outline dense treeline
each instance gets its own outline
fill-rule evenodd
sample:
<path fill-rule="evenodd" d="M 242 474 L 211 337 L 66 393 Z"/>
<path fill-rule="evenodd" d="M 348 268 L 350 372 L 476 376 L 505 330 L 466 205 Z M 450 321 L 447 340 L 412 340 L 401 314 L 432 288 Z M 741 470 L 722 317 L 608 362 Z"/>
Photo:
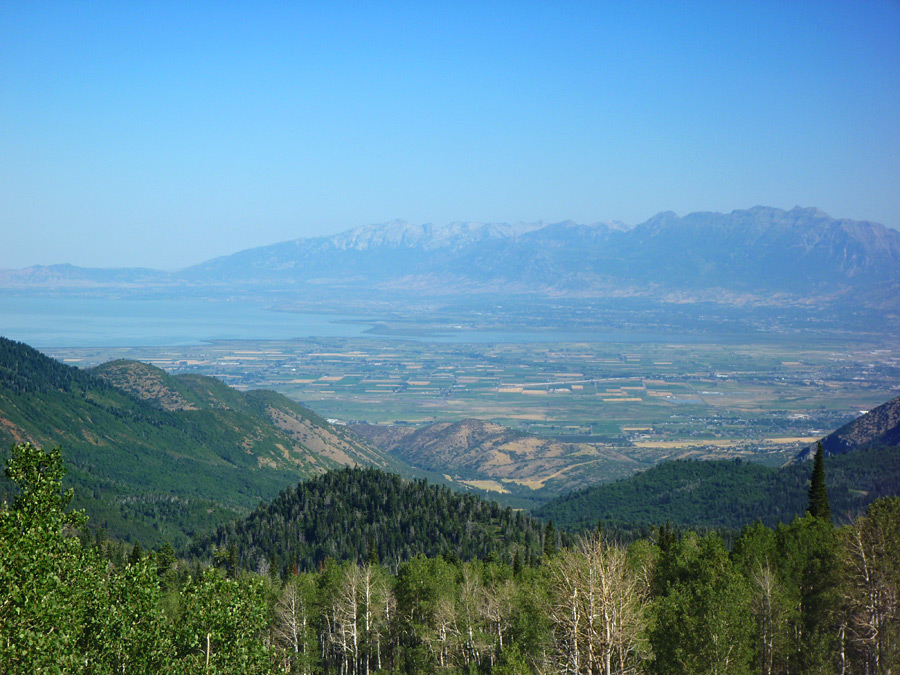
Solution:
<path fill-rule="evenodd" d="M 689 674 L 892 673 L 900 664 L 900 497 L 880 499 L 849 525 L 836 529 L 822 512 L 828 497 L 815 486 L 809 491 L 811 514 L 772 529 L 758 522 L 745 528 L 730 551 L 716 534 L 678 536 L 667 526 L 625 548 L 596 531 L 572 547 L 554 550 L 551 539 L 535 565 L 418 556 L 400 564 L 394 573 L 376 562 L 325 562 L 318 571 L 287 575 L 247 573 L 227 564 L 227 571 L 176 562 L 168 546 L 146 557 L 137 547 L 127 556 L 111 544 L 97 546 L 72 535 L 82 518 L 65 510 L 69 495 L 60 494 L 62 466 L 58 450 L 47 454 L 25 444 L 15 447 L 7 474 L 22 490 L 13 507 L 0 510 L 0 660 L 6 672 L 325 673 L 356 675 L 383 673 L 603 673 Z"/>
<path fill-rule="evenodd" d="M 511 562 L 517 553 L 526 564 L 540 556 L 543 545 L 542 532 L 538 524 L 522 512 L 506 508 L 477 496 L 457 493 L 446 487 L 432 485 L 423 480 L 405 480 L 398 476 L 370 468 L 346 468 L 322 475 L 283 492 L 269 504 L 260 505 L 248 518 L 218 528 L 215 533 L 198 541 L 191 549 L 191 554 L 210 560 L 215 551 L 228 554 L 239 567 L 254 570 L 261 565 L 275 568 L 282 577 L 289 571 L 308 571 L 318 569 L 327 559 L 359 561 L 374 560 L 394 568 L 401 562 L 419 555 L 452 557 L 460 560 L 495 559 Z"/>
<path fill-rule="evenodd" d="M 0 387 L 7 389 L 16 395 L 45 393 L 56 390 L 73 391 L 80 389 L 96 388 L 98 384 L 93 377 L 84 371 L 65 365 L 47 357 L 40 352 L 22 343 L 0 337 Z"/>
<path fill-rule="evenodd" d="M 534 512 L 537 517 L 551 519 L 558 525 L 581 529 L 591 526 L 600 518 L 608 527 L 627 532 L 640 532 L 652 525 L 668 521 L 679 527 L 728 529 L 739 530 L 744 524 L 758 519 L 771 527 L 804 514 L 807 506 L 807 489 L 811 466 L 805 462 L 774 469 L 738 460 L 724 461 L 679 460 L 661 463 L 628 479 L 578 490 L 549 502 Z M 877 498 L 900 494 L 900 452 L 896 446 L 876 446 L 828 458 L 829 491 L 832 510 L 838 522 L 848 522 Z"/>

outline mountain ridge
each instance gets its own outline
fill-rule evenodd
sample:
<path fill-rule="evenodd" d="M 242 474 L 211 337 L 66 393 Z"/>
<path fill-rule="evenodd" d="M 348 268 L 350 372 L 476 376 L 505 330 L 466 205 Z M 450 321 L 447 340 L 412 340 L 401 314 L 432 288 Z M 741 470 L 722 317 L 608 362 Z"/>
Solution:
<path fill-rule="evenodd" d="M 411 466 L 445 475 L 464 484 L 494 483 L 494 491 L 517 493 L 538 500 L 603 480 L 612 480 L 629 475 L 646 466 L 603 444 L 565 441 L 532 435 L 494 423 L 476 419 L 466 419 L 453 422 L 436 422 L 420 427 L 389 425 L 354 424 L 351 428 L 358 435 Z"/>
<path fill-rule="evenodd" d="M 121 360 L 87 371 L 60 363 L 23 344 L 0 337 L 0 455 L 6 456 L 12 444 L 26 441 L 47 449 L 61 444 L 69 471 L 68 482 L 76 487 L 76 507 L 86 509 L 94 522 L 115 536 L 141 539 L 146 543 L 158 543 L 163 536 L 181 542 L 196 529 L 217 524 L 245 512 L 296 482 L 345 465 L 368 465 L 396 471 L 403 467 L 397 460 L 384 455 L 343 428 L 333 427 L 309 410 L 272 391 L 237 392 L 215 379 L 196 375 L 172 376 L 150 365 Z"/>
<path fill-rule="evenodd" d="M 875 445 L 900 446 L 900 396 L 876 407 L 824 437 L 820 441 L 826 456 L 842 455 L 866 447 Z M 794 461 L 812 460 L 817 449 L 815 444 L 801 450 Z"/>
<path fill-rule="evenodd" d="M 248 249 L 208 260 L 172 273 L 149 270 L 95 270 L 66 266 L 38 267 L 0 271 L 0 288 L 150 288 L 255 293 L 306 288 L 349 294 L 400 292 L 439 296 L 497 293 L 579 297 L 642 297 L 666 301 L 675 294 L 684 302 L 716 301 L 727 304 L 746 302 L 747 295 L 757 302 L 776 304 L 803 299 L 887 308 L 900 308 L 900 299 L 892 291 L 900 282 L 900 232 L 877 223 L 832 218 L 817 208 L 796 207 L 788 211 L 762 205 L 729 213 L 697 212 L 682 216 L 665 211 L 632 228 L 616 222 L 585 225 L 572 222 L 494 223 L 455 222 L 440 226 L 399 221 L 354 228 L 331 236 L 296 239 Z"/>

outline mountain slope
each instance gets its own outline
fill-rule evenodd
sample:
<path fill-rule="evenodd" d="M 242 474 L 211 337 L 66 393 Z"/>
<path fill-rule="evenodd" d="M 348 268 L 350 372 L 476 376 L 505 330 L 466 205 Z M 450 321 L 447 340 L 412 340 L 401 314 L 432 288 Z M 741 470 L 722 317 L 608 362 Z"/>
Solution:
<path fill-rule="evenodd" d="M 583 489 L 549 502 L 533 512 L 536 517 L 553 520 L 556 525 L 577 528 L 595 527 L 599 518 L 607 526 L 629 530 L 661 525 L 667 522 L 677 526 L 737 529 L 758 519 L 770 526 L 789 521 L 796 515 L 804 515 L 808 502 L 807 493 L 811 468 L 809 463 L 794 464 L 778 469 L 733 461 L 705 461 L 680 460 L 663 463 L 625 480 Z M 900 449 L 888 446 L 874 446 L 857 452 L 829 458 L 826 463 L 826 482 L 834 521 L 841 522 L 861 512 L 876 498 L 900 495 Z"/>
<path fill-rule="evenodd" d="M 900 447 L 900 396 L 875 408 L 823 438 L 821 442 L 827 456 L 844 454 L 869 446 L 879 445 Z M 798 453 L 797 460 L 808 460 L 813 458 L 817 446 L 813 445 Z"/>
<path fill-rule="evenodd" d="M 681 461 L 665 462 L 625 480 L 576 491 L 547 503 L 535 511 L 535 515 L 571 527 L 590 527 L 599 519 L 627 529 L 671 522 L 675 525 L 736 528 L 760 518 L 768 526 L 806 512 L 811 465 L 808 461 L 816 449 L 811 445 L 786 466 L 776 469 L 734 461 Z M 883 404 L 824 438 L 821 443 L 827 449 L 826 480 L 833 518 L 838 521 L 847 520 L 879 497 L 900 495 L 900 397 Z"/>
<path fill-rule="evenodd" d="M 215 550 L 235 550 L 241 566 L 256 570 L 261 560 L 274 564 L 278 572 L 315 569 L 327 559 L 365 561 L 371 545 L 381 563 L 394 567 L 400 562 L 420 554 L 430 556 L 451 555 L 463 561 L 494 555 L 511 563 L 515 551 L 519 549 L 524 560 L 540 556 L 541 528 L 521 511 L 514 511 L 473 495 L 462 495 L 421 480 L 410 481 L 375 469 L 345 469 L 328 473 L 284 491 L 269 504 L 262 505 L 246 518 L 218 528 L 216 532 L 196 542 L 190 552 L 208 560 Z"/>
<path fill-rule="evenodd" d="M 217 379 L 194 374 L 171 375 L 156 367 L 138 362 L 119 360 L 97 366 L 91 372 L 116 387 L 166 410 L 196 411 L 200 410 L 215 411 L 220 417 L 239 416 L 260 420 L 270 425 L 276 433 L 277 456 L 269 455 L 259 461 L 270 466 L 280 466 L 282 460 L 296 464 L 312 458 L 318 472 L 340 465 L 362 465 L 400 471 L 405 467 L 342 427 L 332 425 L 312 411 L 280 394 L 263 390 L 239 392 Z M 251 447 L 266 435 L 257 430 L 256 440 L 248 439 L 243 442 L 244 447 Z"/>
<path fill-rule="evenodd" d="M 88 373 L 60 363 L 23 344 L 0 338 L 0 447 L 5 455 L 14 442 L 29 441 L 45 449 L 61 444 L 69 471 L 68 482 L 76 487 L 76 507 L 86 508 L 93 524 L 104 527 L 114 535 L 154 544 L 166 538 L 182 543 L 195 531 L 229 519 L 276 495 L 282 488 L 344 464 L 375 464 L 391 468 L 398 465 L 345 430 L 338 430 L 286 398 L 266 392 L 240 393 L 209 377 L 174 377 L 147 365 L 120 361 Z M 284 429 L 272 420 L 277 416 Z"/>
<path fill-rule="evenodd" d="M 419 428 L 400 426 L 357 424 L 352 426 L 354 432 L 412 466 L 449 475 L 462 482 L 497 481 L 497 489 L 518 493 L 522 496 L 541 499 L 596 482 L 601 476 L 606 481 L 629 475 L 644 466 L 612 449 L 589 443 L 568 443 L 515 431 L 501 425 L 474 419 L 455 422 L 439 422 Z"/>

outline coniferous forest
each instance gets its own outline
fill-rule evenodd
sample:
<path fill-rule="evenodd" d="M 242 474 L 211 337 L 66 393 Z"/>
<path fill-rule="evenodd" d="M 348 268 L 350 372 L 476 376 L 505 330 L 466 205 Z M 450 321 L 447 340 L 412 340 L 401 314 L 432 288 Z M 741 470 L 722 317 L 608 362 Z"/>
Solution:
<path fill-rule="evenodd" d="M 460 560 L 493 559 L 511 561 L 517 552 L 524 562 L 539 558 L 541 547 L 541 527 L 524 513 L 475 496 L 453 492 L 448 487 L 431 485 L 424 480 L 407 481 L 396 475 L 373 469 L 345 469 L 328 473 L 283 492 L 273 502 L 261 506 L 247 518 L 218 528 L 215 533 L 196 542 L 189 551 L 192 555 L 208 559 L 217 551 L 235 551 L 236 563 L 247 570 L 271 564 L 282 576 L 291 571 L 317 570 L 327 560 L 353 560 L 376 559 L 392 568 L 416 555 L 454 557 Z"/>
<path fill-rule="evenodd" d="M 607 528 L 629 537 L 646 532 L 653 525 L 670 520 L 674 527 L 713 528 L 723 531 L 734 531 L 758 519 L 772 527 L 804 513 L 808 507 L 808 499 L 803 486 L 809 483 L 811 475 L 810 462 L 796 462 L 780 468 L 772 468 L 740 460 L 673 460 L 660 463 L 627 479 L 586 488 L 563 495 L 535 509 L 533 515 L 563 526 L 582 529 L 592 526 L 601 517 Z M 895 446 L 877 444 L 857 449 L 850 453 L 828 457 L 828 479 L 831 510 L 837 522 L 846 523 L 875 499 L 900 494 L 900 453 Z"/>
<path fill-rule="evenodd" d="M 384 530 L 370 530 L 363 555 L 358 543 L 338 546 L 335 557 L 308 558 L 316 564 L 274 565 L 262 554 L 254 572 L 245 570 L 236 546 L 215 549 L 209 565 L 178 558 L 168 544 L 149 552 L 87 534 L 83 516 L 66 509 L 72 494 L 62 492 L 63 461 L 59 449 L 46 453 L 27 444 L 16 445 L 5 473 L 18 488 L 14 503 L 0 511 L 0 660 L 5 672 L 174 673 L 506 673 L 892 673 L 900 663 L 900 497 L 881 498 L 848 525 L 834 528 L 828 514 L 827 469 L 817 467 L 810 486 L 808 515 L 772 528 L 758 522 L 746 526 L 729 549 L 718 534 L 676 531 L 665 525 L 625 546 L 597 527 L 565 547 L 549 522 L 542 530 L 501 509 L 491 515 L 495 527 L 516 530 L 503 551 L 454 544 L 442 553 L 381 561 L 381 552 L 397 552 Z M 461 507 L 460 518 L 474 524 L 480 507 L 414 483 L 423 508 Z M 393 478 L 376 472 L 346 472 L 332 478 L 367 500 L 366 478 L 401 498 Z M 282 516 L 315 498 L 312 491 L 285 492 L 260 518 Z M 470 561 L 452 553 L 453 546 L 472 552 Z M 339 528 L 328 535 L 341 540 Z"/>

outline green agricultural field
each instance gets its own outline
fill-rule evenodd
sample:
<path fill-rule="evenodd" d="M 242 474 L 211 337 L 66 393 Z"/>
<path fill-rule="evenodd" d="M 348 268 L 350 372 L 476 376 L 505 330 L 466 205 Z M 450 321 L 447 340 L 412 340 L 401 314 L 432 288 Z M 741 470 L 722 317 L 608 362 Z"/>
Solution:
<path fill-rule="evenodd" d="M 757 333 L 730 337 L 728 342 L 650 343 L 604 343 L 600 342 L 465 344 L 380 338 L 291 340 L 287 341 L 219 341 L 197 346 L 113 349 L 56 349 L 50 353 L 68 363 L 86 366 L 121 357 L 150 362 L 171 372 L 193 372 L 214 376 L 239 389 L 271 388 L 307 405 L 326 418 L 349 422 L 418 424 L 476 418 L 497 422 L 522 431 L 616 448 L 641 463 L 682 456 L 719 457 L 738 455 L 777 465 L 805 444 L 897 394 L 900 387 L 900 343 L 828 336 L 762 336 Z"/>

